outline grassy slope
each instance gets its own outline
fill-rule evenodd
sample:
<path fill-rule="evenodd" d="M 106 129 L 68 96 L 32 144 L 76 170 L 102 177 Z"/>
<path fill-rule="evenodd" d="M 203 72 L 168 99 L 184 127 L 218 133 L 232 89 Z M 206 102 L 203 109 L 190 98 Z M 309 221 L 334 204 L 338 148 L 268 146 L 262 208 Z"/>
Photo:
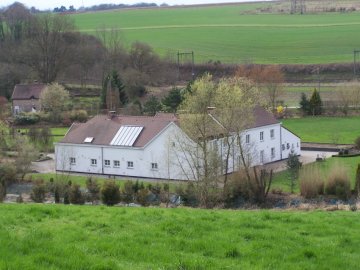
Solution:
<path fill-rule="evenodd" d="M 360 237 L 358 230 L 360 215 L 352 212 L 285 212 L 263 211 L 237 211 L 186 209 L 115 208 L 99 207 L 51 205 L 0 205 L 0 241 L 0 269 L 7 269 L 147 269 L 358 269 Z"/>
<path fill-rule="evenodd" d="M 102 26 L 110 27 L 121 29 L 127 43 L 137 40 L 149 43 L 159 52 L 163 54 L 169 53 L 174 55 L 178 51 L 191 50 L 195 51 L 195 61 L 202 62 L 210 59 L 225 62 L 237 62 L 250 60 L 259 63 L 311 63 L 350 62 L 352 58 L 352 50 L 357 47 L 360 41 L 360 36 L 356 34 L 360 29 L 360 24 L 358 20 L 358 13 L 349 13 L 345 14 L 333 13 L 301 15 L 273 14 L 241 14 L 246 9 L 253 9 L 260 4 L 239 4 L 225 6 L 163 9 L 138 9 L 78 14 L 74 16 L 75 21 L 81 31 L 92 33 Z"/>
<path fill-rule="evenodd" d="M 307 118 L 293 119 L 285 119 L 282 121 L 285 127 L 288 128 L 299 136 L 303 142 L 312 142 L 333 143 L 335 139 L 338 139 L 338 143 L 350 144 L 354 143 L 354 141 L 360 134 L 360 117 L 305 117 Z"/>

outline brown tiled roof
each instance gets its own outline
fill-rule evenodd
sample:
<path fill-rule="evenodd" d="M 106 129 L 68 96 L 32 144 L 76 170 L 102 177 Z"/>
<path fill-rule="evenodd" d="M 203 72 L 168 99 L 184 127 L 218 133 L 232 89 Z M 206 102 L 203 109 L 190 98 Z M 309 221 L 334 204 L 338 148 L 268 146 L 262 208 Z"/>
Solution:
<path fill-rule="evenodd" d="M 146 116 L 116 116 L 111 119 L 106 115 L 99 115 L 93 118 L 86 123 L 73 125 L 65 136 L 61 142 L 62 143 L 87 144 L 84 141 L 86 137 L 92 137 L 94 138 L 91 144 L 102 145 L 109 145 L 121 126 L 142 126 L 143 129 L 133 145 L 135 147 L 143 147 L 157 135 L 171 122 L 178 122 L 174 114 L 162 114 L 154 117 Z"/>
<path fill-rule="evenodd" d="M 260 106 L 256 106 L 254 109 L 254 122 L 252 126 L 251 127 L 253 128 L 258 127 L 275 124 L 279 123 L 279 122 L 274 116 L 272 113 L 266 110 L 262 107 Z"/>
<path fill-rule="evenodd" d="M 73 124 L 61 142 L 62 143 L 85 144 L 84 142 L 85 138 L 90 137 L 94 138 L 91 144 L 100 145 L 110 145 L 110 143 L 113 139 L 121 126 L 140 126 L 144 128 L 132 146 L 137 147 L 143 147 L 155 137 L 171 122 L 178 124 L 178 119 L 174 114 L 166 113 L 159 113 L 154 116 L 115 116 L 112 118 L 106 115 L 100 115 L 96 116 L 87 122 L 85 123 L 77 123 Z M 260 107 L 255 107 L 254 112 L 255 122 L 252 128 L 279 123 L 271 113 Z"/>
<path fill-rule="evenodd" d="M 23 100 L 35 98 L 33 99 L 39 99 L 40 97 L 41 92 L 45 89 L 46 85 L 47 84 L 42 84 L 37 83 L 37 84 L 16 84 L 12 95 L 12 100 Z"/>

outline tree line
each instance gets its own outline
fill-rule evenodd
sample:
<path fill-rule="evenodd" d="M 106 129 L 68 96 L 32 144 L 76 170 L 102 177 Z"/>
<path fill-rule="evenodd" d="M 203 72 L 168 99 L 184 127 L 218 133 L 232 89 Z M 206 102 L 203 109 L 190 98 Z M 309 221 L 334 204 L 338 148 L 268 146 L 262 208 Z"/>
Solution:
<path fill-rule="evenodd" d="M 171 81 L 175 76 L 173 69 L 169 67 L 168 61 L 160 58 L 149 45 L 139 42 L 135 42 L 126 47 L 121 34 L 115 30 L 110 30 L 105 27 L 97 30 L 95 35 L 79 33 L 71 16 L 48 13 L 34 14 L 22 4 L 17 2 L 0 11 L 0 96 L 10 97 L 15 84 L 22 82 L 30 82 L 34 81 L 49 83 L 56 81 L 80 84 L 84 87 L 89 84 L 101 85 L 113 71 L 119 73 L 126 89 L 130 94 L 146 84 L 153 85 Z"/>

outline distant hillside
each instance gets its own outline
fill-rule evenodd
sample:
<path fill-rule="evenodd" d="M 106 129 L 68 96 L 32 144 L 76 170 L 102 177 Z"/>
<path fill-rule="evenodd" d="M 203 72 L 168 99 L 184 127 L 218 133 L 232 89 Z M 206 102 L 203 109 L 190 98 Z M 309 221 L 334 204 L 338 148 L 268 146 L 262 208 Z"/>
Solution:
<path fill-rule="evenodd" d="M 337 10 L 343 10 L 342 6 L 335 8 L 335 12 L 327 12 L 289 15 L 285 2 L 262 2 L 260 3 L 250 3 L 170 8 L 126 9 L 102 12 L 82 13 L 72 15 L 77 25 L 81 31 L 95 34 L 96 30 L 102 27 L 120 30 L 126 44 L 139 40 L 150 44 L 162 55 L 177 60 L 177 51 L 184 52 L 194 51 L 196 63 L 203 63 L 219 61 L 223 63 L 271 63 L 294 64 L 340 63 L 352 61 L 353 50 L 360 47 L 360 25 L 358 8 L 356 2 L 353 9 L 348 4 L 342 13 Z M 180 58 L 184 62 L 189 61 L 189 58 Z"/>

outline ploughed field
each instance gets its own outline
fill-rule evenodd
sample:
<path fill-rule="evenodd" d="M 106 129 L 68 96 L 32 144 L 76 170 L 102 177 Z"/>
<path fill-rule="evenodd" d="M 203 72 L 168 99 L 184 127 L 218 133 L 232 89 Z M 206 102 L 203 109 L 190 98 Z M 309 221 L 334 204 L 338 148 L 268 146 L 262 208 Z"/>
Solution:
<path fill-rule="evenodd" d="M 194 51 L 196 63 L 200 63 L 219 60 L 223 63 L 238 63 L 245 62 L 295 64 L 328 63 L 351 62 L 354 48 L 358 48 L 360 43 L 360 37 L 358 33 L 360 29 L 359 12 L 337 12 L 299 15 L 293 15 L 282 13 L 261 13 L 254 11 L 258 8 L 269 6 L 273 3 L 240 3 L 240 4 L 188 7 L 114 10 L 112 11 L 83 13 L 71 15 L 80 31 L 96 35 L 96 30 L 102 28 L 107 30 L 116 29 L 120 30 L 124 42 L 128 45 L 132 42 L 139 41 L 149 43 L 160 55 L 172 57 L 175 61 L 177 51 L 183 52 Z"/>
<path fill-rule="evenodd" d="M 210 210 L 198 209 L 129 208 L 94 206 L 75 206 L 22 204 L 10 205 L 0 204 L 0 269 L 151 269 L 358 269 L 360 237 L 358 231 L 360 216 L 355 212 L 298 212 Z"/>

